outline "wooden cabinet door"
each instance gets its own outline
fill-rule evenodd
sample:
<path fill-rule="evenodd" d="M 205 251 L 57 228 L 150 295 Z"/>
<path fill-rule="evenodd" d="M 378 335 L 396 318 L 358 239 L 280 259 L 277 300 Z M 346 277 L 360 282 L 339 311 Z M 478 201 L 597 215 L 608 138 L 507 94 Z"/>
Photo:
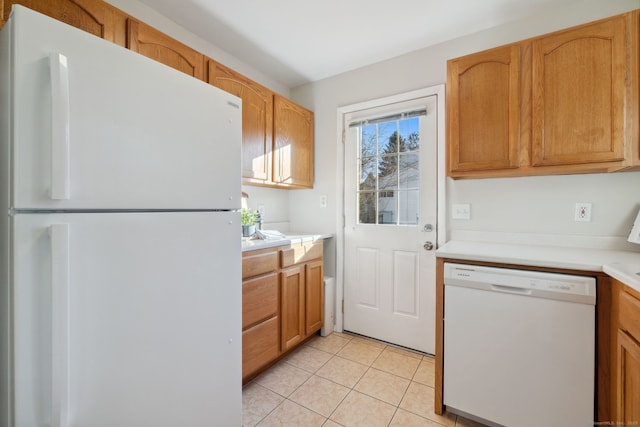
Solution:
<path fill-rule="evenodd" d="M 277 316 L 270 319 L 244 331 L 242 335 L 243 342 L 242 351 L 242 375 L 244 379 L 274 360 L 279 356 L 278 329 L 279 325 Z"/>
<path fill-rule="evenodd" d="M 617 407 L 615 421 L 618 425 L 631 425 L 640 421 L 640 345 L 633 337 L 619 329 L 618 335 L 617 382 Z"/>
<path fill-rule="evenodd" d="M 305 336 L 305 270 L 304 265 L 298 265 L 281 271 L 281 348 L 283 352 L 293 347 L 303 340 Z"/>
<path fill-rule="evenodd" d="M 204 80 L 204 56 L 200 53 L 181 43 L 150 26 L 129 17 L 127 24 L 127 47 L 132 50 L 185 73 L 201 80 Z"/>
<path fill-rule="evenodd" d="M 213 85 L 242 99 L 242 127 L 243 131 L 242 144 L 242 175 L 246 183 L 264 183 L 272 180 L 272 156 L 273 114 L 273 92 L 228 68 L 212 60 L 208 60 L 208 82 Z"/>
<path fill-rule="evenodd" d="M 107 40 L 123 44 L 123 37 L 116 37 L 115 31 L 117 18 L 124 20 L 124 16 L 118 10 L 106 3 L 100 0 L 58 0 L 54 1 L 32 0 L 4 0 L 2 11 L 2 23 L 8 19 L 13 4 L 19 4 L 60 21 Z"/>
<path fill-rule="evenodd" d="M 620 161 L 624 159 L 625 113 L 627 76 L 626 19 L 623 15 L 610 19 L 541 37 L 533 41 L 532 100 L 532 155 L 531 162 L 533 166 L 583 164 L 587 163 Z"/>
<path fill-rule="evenodd" d="M 314 176 L 314 138 L 313 113 L 289 100 L 278 95 L 274 95 L 274 164 L 273 179 L 276 184 L 301 188 L 312 188 Z"/>
<path fill-rule="evenodd" d="M 448 170 L 449 175 L 456 176 L 456 172 L 492 170 L 515 168 L 519 166 L 520 116 L 520 73 L 521 65 L 519 45 L 510 45 L 448 61 L 447 86 Z"/>
<path fill-rule="evenodd" d="M 315 332 L 322 327 L 324 318 L 324 283 L 323 260 L 321 259 L 305 264 L 305 291 L 306 307 L 305 305 L 306 324 L 305 335 L 308 336 Z"/>

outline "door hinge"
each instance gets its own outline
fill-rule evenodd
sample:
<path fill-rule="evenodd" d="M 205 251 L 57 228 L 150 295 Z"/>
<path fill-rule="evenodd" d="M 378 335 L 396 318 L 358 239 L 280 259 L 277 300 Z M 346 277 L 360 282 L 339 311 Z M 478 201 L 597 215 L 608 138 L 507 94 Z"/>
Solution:
<path fill-rule="evenodd" d="M 344 315 L 344 300 L 342 300 L 342 312 Z"/>
<path fill-rule="evenodd" d="M 342 134 L 342 144 L 345 144 L 346 137 L 346 133 L 345 129 L 343 129 Z"/>

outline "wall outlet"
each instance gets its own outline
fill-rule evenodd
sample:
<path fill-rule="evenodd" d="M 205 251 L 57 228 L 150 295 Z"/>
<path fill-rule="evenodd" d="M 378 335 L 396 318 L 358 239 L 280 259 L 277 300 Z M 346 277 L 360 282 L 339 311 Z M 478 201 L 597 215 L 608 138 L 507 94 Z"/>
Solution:
<path fill-rule="evenodd" d="M 320 198 L 320 207 L 322 208 L 326 208 L 328 205 L 328 196 L 326 195 L 321 195 Z"/>
<path fill-rule="evenodd" d="M 469 220 L 471 219 L 471 204 L 452 204 L 452 219 L 456 219 Z"/>
<path fill-rule="evenodd" d="M 590 222 L 591 218 L 592 204 L 590 203 L 579 202 L 575 204 L 575 215 L 574 220 L 584 222 Z"/>

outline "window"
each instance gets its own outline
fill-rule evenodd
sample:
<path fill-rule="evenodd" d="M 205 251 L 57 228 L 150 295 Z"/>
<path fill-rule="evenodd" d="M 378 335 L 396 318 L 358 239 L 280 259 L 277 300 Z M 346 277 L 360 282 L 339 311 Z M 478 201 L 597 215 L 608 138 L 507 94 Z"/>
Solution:
<path fill-rule="evenodd" d="M 419 122 L 422 111 L 418 111 L 379 119 L 355 123 L 350 126 L 358 126 L 358 152 L 359 180 L 357 192 L 358 202 L 358 224 L 418 225 L 419 201 L 419 151 L 420 145 Z"/>

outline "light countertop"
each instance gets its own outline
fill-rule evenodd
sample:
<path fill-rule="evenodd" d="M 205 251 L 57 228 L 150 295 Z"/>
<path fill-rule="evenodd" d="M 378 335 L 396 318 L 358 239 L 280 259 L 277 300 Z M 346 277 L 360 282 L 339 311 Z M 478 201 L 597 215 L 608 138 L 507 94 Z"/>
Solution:
<path fill-rule="evenodd" d="M 247 239 L 243 238 L 242 245 L 242 252 L 262 249 L 306 242 L 327 239 L 333 237 L 331 234 L 320 234 L 298 233 L 284 233 L 285 238 L 281 239 L 271 239 L 267 240 L 253 239 Z"/>
<path fill-rule="evenodd" d="M 640 267 L 640 252 L 600 249 L 535 245 L 525 245 L 454 240 L 448 242 L 436 251 L 437 257 L 471 261 L 479 261 L 564 269 L 598 272 L 603 272 L 624 283 L 628 286 L 640 292 Z"/>

